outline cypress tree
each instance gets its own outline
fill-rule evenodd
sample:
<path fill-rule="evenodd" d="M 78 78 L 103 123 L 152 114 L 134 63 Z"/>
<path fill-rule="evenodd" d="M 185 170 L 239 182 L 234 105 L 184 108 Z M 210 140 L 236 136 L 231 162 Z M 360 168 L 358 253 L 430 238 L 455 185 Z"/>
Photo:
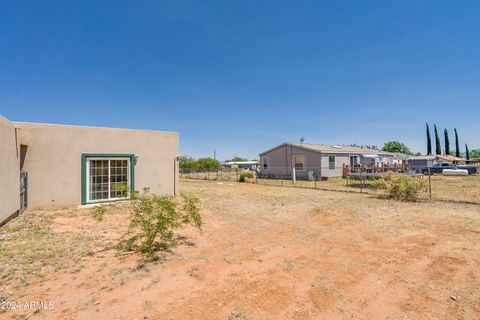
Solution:
<path fill-rule="evenodd" d="M 465 151 L 466 149 L 465 156 L 466 160 L 469 160 L 470 158 L 469 154 L 469 150 L 467 144 L 465 144 Z"/>
<path fill-rule="evenodd" d="M 427 155 L 431 155 L 432 153 L 432 148 L 431 139 L 428 123 L 426 123 L 426 127 L 427 141 Z"/>
<path fill-rule="evenodd" d="M 456 157 L 460 157 L 460 153 L 459 142 L 457 130 L 458 129 L 454 128 L 455 136 L 455 143 L 456 151 L 455 153 Z"/>
<path fill-rule="evenodd" d="M 449 138 L 447 129 L 444 129 L 444 133 L 445 147 L 445 155 L 449 155 L 450 153 L 450 149 Z"/>
<path fill-rule="evenodd" d="M 438 155 L 442 154 L 441 147 L 440 139 L 438 133 L 436 125 L 434 123 L 434 130 L 436 146 L 436 154 Z"/>

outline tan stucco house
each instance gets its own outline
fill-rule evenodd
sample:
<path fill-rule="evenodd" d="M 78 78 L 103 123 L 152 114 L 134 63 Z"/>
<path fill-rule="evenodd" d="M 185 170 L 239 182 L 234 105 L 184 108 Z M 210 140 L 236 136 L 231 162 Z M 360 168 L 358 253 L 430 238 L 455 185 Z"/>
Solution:
<path fill-rule="evenodd" d="M 164 195 L 176 194 L 178 190 L 178 171 L 179 137 L 178 133 L 143 130 L 119 129 L 16 122 L 11 122 L 0 115 L 0 224 L 22 209 L 22 203 L 28 202 L 28 207 L 43 207 L 84 205 L 128 199 L 132 190 L 141 190 L 146 186 L 154 193 Z"/>

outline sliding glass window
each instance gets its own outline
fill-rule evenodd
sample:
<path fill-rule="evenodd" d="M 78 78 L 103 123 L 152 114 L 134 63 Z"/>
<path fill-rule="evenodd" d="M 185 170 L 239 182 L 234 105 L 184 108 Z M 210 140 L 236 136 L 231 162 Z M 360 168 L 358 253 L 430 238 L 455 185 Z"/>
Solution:
<path fill-rule="evenodd" d="M 85 158 L 86 184 L 86 202 L 88 203 L 128 199 L 130 195 L 131 185 L 131 157 L 120 157 L 111 158 L 101 157 Z"/>

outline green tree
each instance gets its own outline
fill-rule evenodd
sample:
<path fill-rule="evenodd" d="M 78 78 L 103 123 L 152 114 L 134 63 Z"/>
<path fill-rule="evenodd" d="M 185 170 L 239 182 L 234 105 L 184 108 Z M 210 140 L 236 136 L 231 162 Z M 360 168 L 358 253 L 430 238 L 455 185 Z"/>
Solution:
<path fill-rule="evenodd" d="M 409 155 L 412 155 L 412 153 L 408 147 L 404 144 L 398 141 L 389 141 L 385 143 L 382 149 L 382 151 L 389 152 L 401 153 Z"/>
<path fill-rule="evenodd" d="M 455 138 L 455 149 L 456 147 L 455 153 L 456 157 L 460 157 L 460 151 L 458 135 L 457 130 L 458 129 L 454 128 Z"/>
<path fill-rule="evenodd" d="M 426 123 L 426 127 L 427 141 L 427 155 L 431 155 L 432 153 L 432 146 L 431 137 L 429 129 L 429 127 L 428 123 Z"/>
<path fill-rule="evenodd" d="M 467 144 L 465 144 L 465 151 L 466 149 L 465 153 L 465 157 L 468 161 L 470 159 L 470 155 L 469 150 Z"/>
<path fill-rule="evenodd" d="M 221 166 L 218 160 L 208 157 L 204 158 L 200 158 L 196 160 L 196 168 L 199 169 L 211 169 L 220 168 Z"/>
<path fill-rule="evenodd" d="M 469 152 L 469 157 L 474 158 L 480 158 L 480 151 L 478 150 L 472 150 L 470 151 Z"/>
<path fill-rule="evenodd" d="M 435 124 L 434 125 L 434 131 L 436 147 L 436 153 L 437 155 L 441 155 L 442 153 L 440 139 L 439 137 L 437 128 Z"/>
<path fill-rule="evenodd" d="M 248 160 L 249 159 L 238 156 L 234 156 L 231 160 L 227 160 L 227 162 L 233 162 L 248 161 Z"/>
<path fill-rule="evenodd" d="M 182 169 L 192 169 L 196 167 L 196 160 L 193 158 L 189 156 L 183 155 L 185 156 L 180 156 L 179 161 L 179 167 Z"/>
<path fill-rule="evenodd" d="M 445 149 L 445 153 L 446 155 L 450 155 L 450 146 L 448 133 L 447 129 L 444 129 L 444 133 Z"/>

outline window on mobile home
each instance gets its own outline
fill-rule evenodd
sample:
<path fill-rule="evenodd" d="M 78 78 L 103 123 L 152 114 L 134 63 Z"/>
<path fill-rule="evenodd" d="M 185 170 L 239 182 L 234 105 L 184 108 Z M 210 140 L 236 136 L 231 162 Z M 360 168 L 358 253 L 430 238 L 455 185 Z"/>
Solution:
<path fill-rule="evenodd" d="M 329 159 L 329 168 L 330 170 L 334 170 L 335 168 L 335 157 L 334 155 L 330 155 L 328 159 Z"/>
<path fill-rule="evenodd" d="M 298 155 L 297 156 L 293 156 L 294 164 L 294 166 L 295 170 L 299 171 L 304 170 L 304 166 L 305 160 L 304 156 Z"/>

